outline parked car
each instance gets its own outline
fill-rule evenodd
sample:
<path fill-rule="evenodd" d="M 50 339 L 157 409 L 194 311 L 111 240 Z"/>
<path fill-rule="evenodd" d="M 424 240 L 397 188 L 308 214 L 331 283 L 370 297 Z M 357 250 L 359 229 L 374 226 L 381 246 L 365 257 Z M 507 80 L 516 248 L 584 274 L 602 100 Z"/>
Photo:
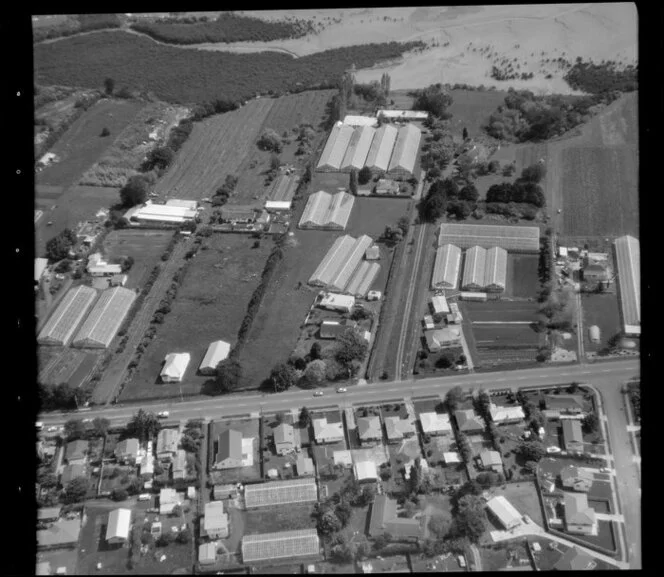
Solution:
<path fill-rule="evenodd" d="M 321 391 L 316 391 L 313 396 L 316 397 L 324 396 L 322 395 L 325 394 Z"/>
<path fill-rule="evenodd" d="M 343 387 L 341 387 L 337 389 L 337 393 L 343 393 L 347 392 L 347 388 Z"/>
<path fill-rule="evenodd" d="M 164 419 L 168 418 L 170 414 L 169 411 L 162 411 L 157 414 L 158 418 Z"/>

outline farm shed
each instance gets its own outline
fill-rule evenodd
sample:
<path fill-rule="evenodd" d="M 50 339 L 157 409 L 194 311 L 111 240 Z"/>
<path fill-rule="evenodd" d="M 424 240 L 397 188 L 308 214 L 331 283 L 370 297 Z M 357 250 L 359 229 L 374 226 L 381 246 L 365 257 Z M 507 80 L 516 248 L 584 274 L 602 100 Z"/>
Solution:
<path fill-rule="evenodd" d="M 298 530 L 262 534 L 246 535 L 242 538 L 242 561 L 246 564 L 266 560 L 272 560 L 296 557 L 307 557 L 318 556 L 320 552 L 319 538 L 316 529 L 302 529 Z"/>
<path fill-rule="evenodd" d="M 299 176 L 295 174 L 285 174 L 281 173 L 275 180 L 270 189 L 268 199 L 273 202 L 286 202 L 291 203 L 300 180 Z"/>
<path fill-rule="evenodd" d="M 329 293 L 324 293 L 324 294 L 318 306 L 325 309 L 333 310 L 345 313 L 349 313 L 355 305 L 355 297 L 349 295 L 345 295 L 334 293 Z"/>
<path fill-rule="evenodd" d="M 301 453 L 299 453 L 296 458 L 296 468 L 298 477 L 311 476 L 315 476 L 315 470 L 312 458 L 308 457 Z"/>
<path fill-rule="evenodd" d="M 73 346 L 85 348 L 107 348 L 112 341 L 123 322 L 136 297 L 136 293 L 132 290 L 118 286 L 104 291 L 81 327 L 73 341 Z"/>
<path fill-rule="evenodd" d="M 255 206 L 240 206 L 242 205 L 230 206 L 226 205 L 221 208 L 220 212 L 222 221 L 237 224 L 245 224 L 254 222 L 257 216 Z"/>
<path fill-rule="evenodd" d="M 435 435 L 451 433 L 452 429 L 450 421 L 449 415 L 445 413 L 420 413 L 420 421 L 423 433 L 430 435 Z"/>
<path fill-rule="evenodd" d="M 119 508 L 114 510 L 109 514 L 106 535 L 106 541 L 111 544 L 117 544 L 127 542 L 129 535 L 131 520 L 131 509 Z"/>
<path fill-rule="evenodd" d="M 216 374 L 217 364 L 227 358 L 231 347 L 229 343 L 222 340 L 218 340 L 211 343 L 208 348 L 199 368 L 199 372 L 204 375 L 212 375 Z"/>
<path fill-rule="evenodd" d="M 329 172 L 339 171 L 348 145 L 354 132 L 353 126 L 347 125 L 337 122 L 331 131 L 318 163 L 317 168 L 318 171 Z"/>
<path fill-rule="evenodd" d="M 381 266 L 379 263 L 365 261 L 361 262 L 353 274 L 345 289 L 346 292 L 359 298 L 365 297 L 380 270 Z"/>
<path fill-rule="evenodd" d="M 97 296 L 97 290 L 80 284 L 77 288 L 71 288 L 57 307 L 39 334 L 38 343 L 45 345 L 51 345 L 66 346 L 72 337 L 76 328 L 86 315 Z"/>
<path fill-rule="evenodd" d="M 321 322 L 319 333 L 319 338 L 324 339 L 335 339 L 342 334 L 349 328 L 355 328 L 358 324 L 354 321 L 348 319 L 343 321 L 337 321 L 325 320 Z"/>
<path fill-rule="evenodd" d="M 500 247 L 510 252 L 531 253 L 538 253 L 540 248 L 539 244 L 540 232 L 539 227 L 510 226 L 498 225 L 486 225 L 451 223 L 442 223 L 439 230 L 438 245 L 454 244 L 462 248 L 469 248 L 476 245 L 486 248 Z"/>
<path fill-rule="evenodd" d="M 486 251 L 486 259 L 483 286 L 486 292 L 500 292 L 504 291 L 506 286 L 507 264 L 507 251 L 499 247 L 492 247 Z"/>
<path fill-rule="evenodd" d="M 507 499 L 504 496 L 500 495 L 489 500 L 486 505 L 489 510 L 505 529 L 508 530 L 518 526 L 521 522 L 521 515 Z"/>
<path fill-rule="evenodd" d="M 441 295 L 431 297 L 431 310 L 434 315 L 445 314 L 450 314 L 450 309 L 445 296 Z"/>
<path fill-rule="evenodd" d="M 636 336 L 640 335 L 640 290 L 641 286 L 640 271 L 640 248 L 639 241 L 634 237 L 627 235 L 615 240 L 615 250 L 618 273 L 620 302 L 625 335 Z"/>
<path fill-rule="evenodd" d="M 405 180 L 411 178 L 414 173 L 421 137 L 421 131 L 414 125 L 408 124 L 399 129 L 397 138 L 392 155 L 387 173 L 393 178 Z"/>
<path fill-rule="evenodd" d="M 329 284 L 344 263 L 347 255 L 355 244 L 356 239 L 348 235 L 345 235 L 337 238 L 322 260 L 317 268 L 308 281 L 309 285 L 320 286 L 325 286 Z"/>
<path fill-rule="evenodd" d="M 181 382 L 190 361 L 191 357 L 189 353 L 168 353 L 165 358 L 165 363 L 160 374 L 161 379 L 163 383 Z"/>
<path fill-rule="evenodd" d="M 144 205 L 131 208 L 125 213 L 124 218 L 130 221 L 146 224 L 150 223 L 169 224 L 180 224 L 194 220 L 197 215 L 197 210 L 183 206 L 177 206 L 165 204 L 155 204 L 148 200 Z"/>
<path fill-rule="evenodd" d="M 375 127 L 377 124 L 377 118 L 372 116 L 347 115 L 344 117 L 343 124 L 348 125 L 355 127 L 362 126 L 370 126 Z"/>
<path fill-rule="evenodd" d="M 436 254 L 431 285 L 432 290 L 443 288 L 456 288 L 458 284 L 459 278 L 461 259 L 461 249 L 455 245 L 449 244 L 437 247 Z"/>
<path fill-rule="evenodd" d="M 216 563 L 216 559 L 217 543 L 213 542 L 207 542 L 199 545 L 198 561 L 202 565 L 210 565 Z"/>
<path fill-rule="evenodd" d="M 166 206 L 170 206 L 189 209 L 190 210 L 196 210 L 198 207 L 198 201 L 194 200 L 172 199 L 168 199 L 165 203 Z"/>
<path fill-rule="evenodd" d="M 600 342 L 600 330 L 598 326 L 597 325 L 593 325 L 589 327 L 589 338 L 591 342 L 596 344 Z"/>
<path fill-rule="evenodd" d="M 118 264 L 110 264 L 105 261 L 100 253 L 94 253 L 88 257 L 87 267 L 86 268 L 88 273 L 96 277 L 117 275 L 122 273 L 122 267 Z"/>
<path fill-rule="evenodd" d="M 269 212 L 276 212 L 289 211 L 291 208 L 291 201 L 271 201 L 269 200 L 265 202 L 265 210 Z"/>
<path fill-rule="evenodd" d="M 298 225 L 299 228 L 306 229 L 313 229 L 317 228 L 343 230 L 346 226 L 354 204 L 354 196 L 344 192 L 339 192 L 335 194 L 331 194 L 324 191 L 319 191 L 310 195 Z"/>
<path fill-rule="evenodd" d="M 474 246 L 466 251 L 463 276 L 461 286 L 462 290 L 481 290 L 484 286 L 487 250 L 479 246 Z"/>
<path fill-rule="evenodd" d="M 390 120 L 419 121 L 425 121 L 428 117 L 428 113 L 424 111 L 406 110 L 388 110 L 386 109 L 377 111 L 377 117 L 383 117 Z"/>
<path fill-rule="evenodd" d="M 396 195 L 400 192 L 399 188 L 399 184 L 397 181 L 389 179 L 380 179 L 377 183 L 374 190 L 375 194 L 382 195 Z"/>
<path fill-rule="evenodd" d="M 364 167 L 366 159 L 368 155 L 370 147 L 375 135 L 375 129 L 370 126 L 364 126 L 355 128 L 342 162 L 341 169 L 344 172 L 349 172 L 354 169 L 358 171 Z"/>
<path fill-rule="evenodd" d="M 299 503 L 314 502 L 318 500 L 318 492 L 315 478 L 304 478 L 291 480 L 248 485 L 245 486 L 245 504 L 247 509 L 260 507 L 282 505 L 293 503 Z"/>
<path fill-rule="evenodd" d="M 486 292 L 468 292 L 462 291 L 459 295 L 460 300 L 466 301 L 485 302 L 487 301 L 488 296 Z"/>
<path fill-rule="evenodd" d="M 398 135 L 398 130 L 392 125 L 384 124 L 377 130 L 368 153 L 365 165 L 370 168 L 373 174 L 381 174 L 387 172 L 395 143 Z"/>

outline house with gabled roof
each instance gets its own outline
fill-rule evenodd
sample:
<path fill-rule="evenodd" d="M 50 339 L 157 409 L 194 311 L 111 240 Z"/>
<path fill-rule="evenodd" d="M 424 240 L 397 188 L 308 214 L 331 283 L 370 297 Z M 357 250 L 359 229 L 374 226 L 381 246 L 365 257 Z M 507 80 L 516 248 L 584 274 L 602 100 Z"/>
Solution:
<path fill-rule="evenodd" d="M 578 420 L 568 419 L 562 420 L 562 428 L 565 450 L 569 452 L 583 452 L 584 448 L 583 437 L 581 424 Z"/>
<path fill-rule="evenodd" d="M 399 518 L 397 512 L 397 501 L 390 498 L 384 494 L 380 494 L 375 497 L 372 505 L 369 529 L 369 534 L 373 539 L 385 533 L 389 533 L 396 540 L 420 539 L 423 534 L 423 518 L 417 519 Z"/>
<path fill-rule="evenodd" d="M 218 447 L 213 468 L 219 470 L 242 467 L 242 433 L 236 430 L 228 429 L 220 434 L 218 438 Z"/>
<path fill-rule="evenodd" d="M 291 453 L 296 450 L 297 446 L 295 438 L 293 426 L 287 423 L 280 423 L 274 430 L 273 437 L 274 439 L 275 449 L 278 455 L 285 455 Z"/>
<path fill-rule="evenodd" d="M 490 402 L 489 409 L 493 422 L 497 424 L 502 424 L 519 423 L 525 419 L 525 415 L 523 409 L 520 405 L 512 406 L 498 406 Z"/>
<path fill-rule="evenodd" d="M 156 449 L 157 453 L 157 457 L 161 462 L 170 461 L 175 457 L 180 439 L 180 432 L 176 429 L 161 429 L 157 438 L 157 444 Z"/>
<path fill-rule="evenodd" d="M 544 395 L 545 406 L 544 415 L 548 418 L 557 418 L 564 414 L 582 414 L 584 411 L 584 400 L 581 395 L 567 394 L 562 394 L 558 395 Z"/>
<path fill-rule="evenodd" d="M 66 487 L 69 482 L 73 479 L 86 476 L 86 468 L 84 464 L 74 463 L 76 464 L 70 464 L 64 467 L 61 477 L 60 481 L 62 486 Z"/>
<path fill-rule="evenodd" d="M 552 569 L 562 571 L 579 570 L 593 570 L 598 565 L 591 556 L 574 546 L 573 546 L 568 549 L 556 563 Z"/>
<path fill-rule="evenodd" d="M 449 415 L 446 413 L 439 413 L 431 412 L 429 413 L 420 413 L 420 421 L 423 433 L 426 435 L 433 435 L 431 436 L 449 434 L 453 431 L 452 430 Z"/>
<path fill-rule="evenodd" d="M 139 450 L 140 447 L 138 439 L 134 438 L 126 439 L 118 443 L 115 448 L 114 453 L 118 462 L 125 463 L 135 463 L 138 458 Z"/>
<path fill-rule="evenodd" d="M 326 417 L 312 419 L 312 423 L 314 431 L 314 437 L 317 444 L 332 443 L 343 441 L 344 437 L 343 424 L 340 422 L 329 423 Z"/>
<path fill-rule="evenodd" d="M 497 451 L 489 450 L 485 450 L 481 451 L 479 455 L 479 460 L 483 469 L 488 470 L 492 470 L 498 472 L 502 472 L 502 461 L 500 453 Z"/>
<path fill-rule="evenodd" d="M 561 470 L 560 475 L 561 481 L 564 488 L 587 493 L 590 489 L 594 481 L 594 477 L 592 473 L 583 467 L 577 467 L 573 465 L 568 465 Z"/>
<path fill-rule="evenodd" d="M 385 425 L 388 443 L 397 443 L 403 439 L 413 436 L 416 433 L 414 424 L 408 419 L 402 419 L 397 416 L 389 416 L 384 418 Z"/>
<path fill-rule="evenodd" d="M 482 432 L 486 427 L 484 420 L 478 415 L 477 415 L 473 409 L 469 409 L 465 410 L 456 410 L 455 415 L 457 425 L 460 431 L 466 433 Z"/>
<path fill-rule="evenodd" d="M 67 444 L 65 454 L 65 458 L 68 463 L 73 465 L 75 464 L 84 465 L 87 461 L 87 455 L 89 448 L 89 441 L 78 439 Z"/>
<path fill-rule="evenodd" d="M 589 535 L 597 535 L 597 521 L 595 511 L 588 504 L 587 495 L 584 493 L 565 493 L 564 503 L 565 515 L 565 525 L 567 532 L 574 534 Z"/>
<path fill-rule="evenodd" d="M 371 443 L 382 441 L 383 438 L 381 425 L 379 416 L 374 415 L 365 417 L 361 417 L 356 420 L 357 424 L 358 432 L 361 444 L 373 444 Z"/>

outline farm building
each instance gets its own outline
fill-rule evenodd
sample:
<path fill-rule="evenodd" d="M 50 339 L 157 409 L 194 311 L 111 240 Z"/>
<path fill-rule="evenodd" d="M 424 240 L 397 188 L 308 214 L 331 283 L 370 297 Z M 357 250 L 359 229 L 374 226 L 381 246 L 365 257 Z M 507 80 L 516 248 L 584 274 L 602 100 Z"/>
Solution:
<path fill-rule="evenodd" d="M 72 337 L 76 328 L 86 315 L 97 296 L 97 290 L 80 284 L 77 288 L 71 288 L 51 316 L 39 334 L 38 340 L 39 344 L 66 346 Z"/>
<path fill-rule="evenodd" d="M 384 534 L 389 533 L 394 539 L 399 540 L 410 538 L 418 538 L 422 536 L 423 531 L 422 522 L 423 518 L 417 519 L 399 518 L 397 511 L 398 506 L 396 500 L 390 498 L 384 494 L 380 494 L 375 497 L 371 509 L 371 514 L 369 528 L 369 535 L 374 538 Z"/>
<path fill-rule="evenodd" d="M 257 213 L 256 208 L 252 206 L 236 205 L 224 205 L 220 210 L 221 218 L 222 222 L 237 224 L 246 224 L 256 222 Z"/>
<path fill-rule="evenodd" d="M 275 180 L 271 187 L 269 192 L 268 201 L 273 203 L 277 202 L 282 203 L 288 203 L 288 207 L 289 209 L 301 177 L 295 174 L 280 174 Z M 268 207 L 266 202 L 266 209 Z"/>
<path fill-rule="evenodd" d="M 425 121 L 428 117 L 428 113 L 424 111 L 406 110 L 380 110 L 376 113 L 378 117 L 383 117 L 389 120 L 416 121 Z"/>
<path fill-rule="evenodd" d="M 217 551 L 217 544 L 214 542 L 207 542 L 199 545 L 198 561 L 202 565 L 210 565 L 216 563 Z"/>
<path fill-rule="evenodd" d="M 631 236 L 623 236 L 615 240 L 615 250 L 619 284 L 618 282 L 623 325 L 625 334 L 629 336 L 637 336 L 641 333 L 640 322 L 640 248 L 639 241 Z"/>
<path fill-rule="evenodd" d="M 369 236 L 363 235 L 356 240 L 352 248 L 346 255 L 345 259 L 336 275 L 329 284 L 330 288 L 340 291 L 346 292 L 346 289 L 350 284 L 366 250 L 372 244 L 373 240 Z M 377 263 L 372 263 L 374 266 L 374 270 L 378 270 L 375 267 L 381 268 Z M 370 277 L 372 282 L 374 279 Z"/>
<path fill-rule="evenodd" d="M 198 201 L 194 200 L 172 199 L 168 199 L 165 203 L 166 206 L 170 206 L 189 209 L 190 210 L 196 210 L 198 207 Z"/>
<path fill-rule="evenodd" d="M 131 509 L 119 508 L 114 510 L 109 514 L 106 535 L 106 541 L 111 544 L 118 544 L 128 541 L 131 521 Z"/>
<path fill-rule="evenodd" d="M 324 309 L 333 310 L 345 313 L 349 313 L 355 305 L 355 297 L 349 295 L 345 295 L 333 293 L 324 293 L 324 294 L 318 306 Z"/>
<path fill-rule="evenodd" d="M 584 281 L 592 283 L 601 282 L 605 282 L 609 280 L 609 274 L 607 268 L 602 264 L 589 264 L 582 269 L 583 279 Z"/>
<path fill-rule="evenodd" d="M 354 133 L 354 127 L 337 122 L 331 131 L 318 163 L 317 168 L 318 171 L 329 172 L 339 171 L 347 148 Z"/>
<path fill-rule="evenodd" d="M 373 174 L 382 174 L 387 172 L 395 143 L 397 139 L 398 131 L 394 126 L 385 124 L 377 129 L 366 160 L 365 165 L 370 168 Z"/>
<path fill-rule="evenodd" d="M 487 292 L 468 292 L 462 291 L 459 295 L 460 300 L 467 301 L 482 302 L 486 302 L 488 298 Z"/>
<path fill-rule="evenodd" d="M 155 204 L 148 200 L 145 204 L 136 206 L 129 209 L 124 216 L 130 223 L 147 224 L 180 224 L 194 220 L 197 215 L 197 210 L 194 208 L 189 208 L 185 206 L 177 206 L 170 204 Z"/>
<path fill-rule="evenodd" d="M 364 297 L 368 292 L 379 272 L 381 267 L 379 263 L 365 261 L 360 263 L 350 280 L 345 287 L 345 292 L 360 298 Z"/>
<path fill-rule="evenodd" d="M 317 229 L 315 228 L 342 230 L 345 228 L 351 213 L 355 200 L 354 196 L 344 192 L 339 192 L 333 195 L 323 191 L 318 191 L 309 197 L 301 218 L 297 227 L 304 229 Z"/>
<path fill-rule="evenodd" d="M 161 379 L 163 383 L 181 382 L 190 361 L 191 357 L 189 353 L 168 353 L 165 358 L 165 363 L 160 374 Z"/>
<path fill-rule="evenodd" d="M 480 290 L 484 288 L 487 250 L 480 246 L 474 246 L 466 251 L 465 257 L 464 268 L 461 286 L 462 290 Z"/>
<path fill-rule="evenodd" d="M 136 293 L 132 290 L 126 289 L 118 286 L 104 291 L 81 327 L 73 341 L 73 346 L 85 348 L 107 348 L 112 341 L 123 322 L 136 297 Z"/>
<path fill-rule="evenodd" d="M 161 488 L 159 495 L 159 514 L 161 515 L 170 514 L 176 506 L 181 504 L 177 491 L 173 488 Z"/>
<path fill-rule="evenodd" d="M 440 227 L 438 241 L 439 246 L 451 243 L 466 249 L 476 245 L 484 248 L 499 247 L 511 252 L 539 253 L 539 245 L 540 231 L 539 227 L 465 224 L 451 223 L 443 223 Z"/>
<path fill-rule="evenodd" d="M 386 179 L 379 179 L 376 185 L 374 190 L 375 194 L 382 195 L 395 195 L 399 194 L 399 183 L 394 180 Z"/>
<path fill-rule="evenodd" d="M 199 372 L 204 375 L 212 375 L 216 374 L 217 364 L 227 358 L 231 347 L 229 343 L 222 340 L 218 340 L 211 343 L 208 348 L 199 368 Z"/>
<path fill-rule="evenodd" d="M 380 248 L 376 245 L 371 245 L 365 252 L 365 259 L 368 260 L 379 260 L 380 258 Z"/>
<path fill-rule="evenodd" d="M 507 499 L 504 496 L 500 495 L 490 499 L 486 505 L 489 510 L 505 529 L 505 530 L 509 530 L 517 526 L 521 523 L 521 515 Z"/>
<path fill-rule="evenodd" d="M 245 564 L 260 561 L 272 561 L 278 559 L 301 557 L 311 557 L 320 555 L 320 544 L 316 528 L 262 534 L 246 535 L 242 538 L 242 560 Z"/>
<path fill-rule="evenodd" d="M 413 177 L 421 138 L 421 131 L 416 126 L 408 124 L 399 129 L 397 138 L 392 155 L 387 173 L 390 177 L 404 180 Z"/>
<path fill-rule="evenodd" d="M 96 277 L 117 275 L 122 273 L 122 268 L 120 264 L 110 264 L 105 261 L 100 253 L 94 253 L 88 257 L 87 267 L 86 268 L 88 273 Z"/>
<path fill-rule="evenodd" d="M 372 116 L 347 115 L 344 117 L 343 124 L 348 125 L 355 127 L 362 126 L 368 126 L 375 127 L 377 124 L 377 118 Z"/>
<path fill-rule="evenodd" d="M 292 203 L 291 201 L 271 201 L 269 200 L 265 202 L 265 210 L 271 213 L 274 212 L 279 212 L 290 211 Z M 274 224 L 270 226 L 274 226 Z"/>
<path fill-rule="evenodd" d="M 318 500 L 318 492 L 315 478 L 305 478 L 303 479 L 297 479 L 248 485 L 245 486 L 245 504 L 247 509 L 269 506 L 284 505 L 294 503 L 299 503 L 314 502 Z"/>
<path fill-rule="evenodd" d="M 445 315 L 450 313 L 450 309 L 445 296 L 441 295 L 436 295 L 431 298 L 430 305 L 431 310 L 434 315 Z"/>
<path fill-rule="evenodd" d="M 353 467 L 353 470 L 355 478 L 358 482 L 369 481 L 376 481 L 378 478 L 378 474 L 377 470 L 376 465 L 373 461 L 362 461 L 360 462 L 356 462 Z"/>
<path fill-rule="evenodd" d="M 354 169 L 358 171 L 364 167 L 367 156 L 376 131 L 370 126 L 364 126 L 360 127 L 356 127 L 349 143 L 341 165 L 342 172 L 349 172 Z"/>
<path fill-rule="evenodd" d="M 499 247 L 492 247 L 486 251 L 486 258 L 483 287 L 486 292 L 501 292 L 505 290 L 506 284 L 507 262 L 507 251 Z"/>
<path fill-rule="evenodd" d="M 459 278 L 461 258 L 461 248 L 451 244 L 446 244 L 437 248 L 431 286 L 432 290 L 443 288 L 456 288 L 458 284 Z"/>
<path fill-rule="evenodd" d="M 228 514 L 224 512 L 224 503 L 220 500 L 205 503 L 204 516 L 201 525 L 201 531 L 202 535 L 214 539 L 223 538 L 227 538 L 229 534 Z"/>
<path fill-rule="evenodd" d="M 320 444 L 329 443 L 336 443 L 344 440 L 343 424 L 340 422 L 329 423 L 326 418 L 314 418 L 312 421 L 314 432 L 314 436 L 316 443 Z"/>
<path fill-rule="evenodd" d="M 596 344 L 600 342 L 600 330 L 598 326 L 597 325 L 593 325 L 589 327 L 589 338 L 591 342 Z"/>
<path fill-rule="evenodd" d="M 459 329 L 450 327 L 446 327 L 441 329 L 426 330 L 424 334 L 429 352 L 437 352 L 444 348 L 455 346 L 458 346 L 461 342 L 461 334 Z"/>
<path fill-rule="evenodd" d="M 116 274 L 118 275 L 113 275 L 109 280 L 109 285 L 112 287 L 116 286 L 120 286 L 124 287 L 128 279 L 128 275 L 124 274 Z"/>
<path fill-rule="evenodd" d="M 453 432 L 452 431 L 449 415 L 445 413 L 430 413 L 420 413 L 420 421 L 423 433 L 426 435 L 439 435 Z"/>

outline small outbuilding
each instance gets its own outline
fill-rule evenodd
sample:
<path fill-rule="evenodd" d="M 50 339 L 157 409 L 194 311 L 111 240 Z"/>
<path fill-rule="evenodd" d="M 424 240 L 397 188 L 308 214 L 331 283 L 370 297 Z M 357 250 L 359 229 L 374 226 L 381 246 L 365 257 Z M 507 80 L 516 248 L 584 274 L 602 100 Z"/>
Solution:
<path fill-rule="evenodd" d="M 217 365 L 228 357 L 231 347 L 230 343 L 222 340 L 218 340 L 211 343 L 208 348 L 199 368 L 199 372 L 204 375 L 212 375 L 216 374 Z"/>
<path fill-rule="evenodd" d="M 119 508 L 112 511 L 109 515 L 106 536 L 107 542 L 111 544 L 120 544 L 128 541 L 131 521 L 131 509 Z"/>
<path fill-rule="evenodd" d="M 181 381 L 185 373 L 191 358 L 190 353 L 169 353 L 165 358 L 165 363 L 160 375 L 162 382 L 166 383 L 177 382 Z"/>
<path fill-rule="evenodd" d="M 506 530 L 510 530 L 520 525 L 522 516 L 504 496 L 500 495 L 489 500 L 486 505 L 488 509 Z"/>

